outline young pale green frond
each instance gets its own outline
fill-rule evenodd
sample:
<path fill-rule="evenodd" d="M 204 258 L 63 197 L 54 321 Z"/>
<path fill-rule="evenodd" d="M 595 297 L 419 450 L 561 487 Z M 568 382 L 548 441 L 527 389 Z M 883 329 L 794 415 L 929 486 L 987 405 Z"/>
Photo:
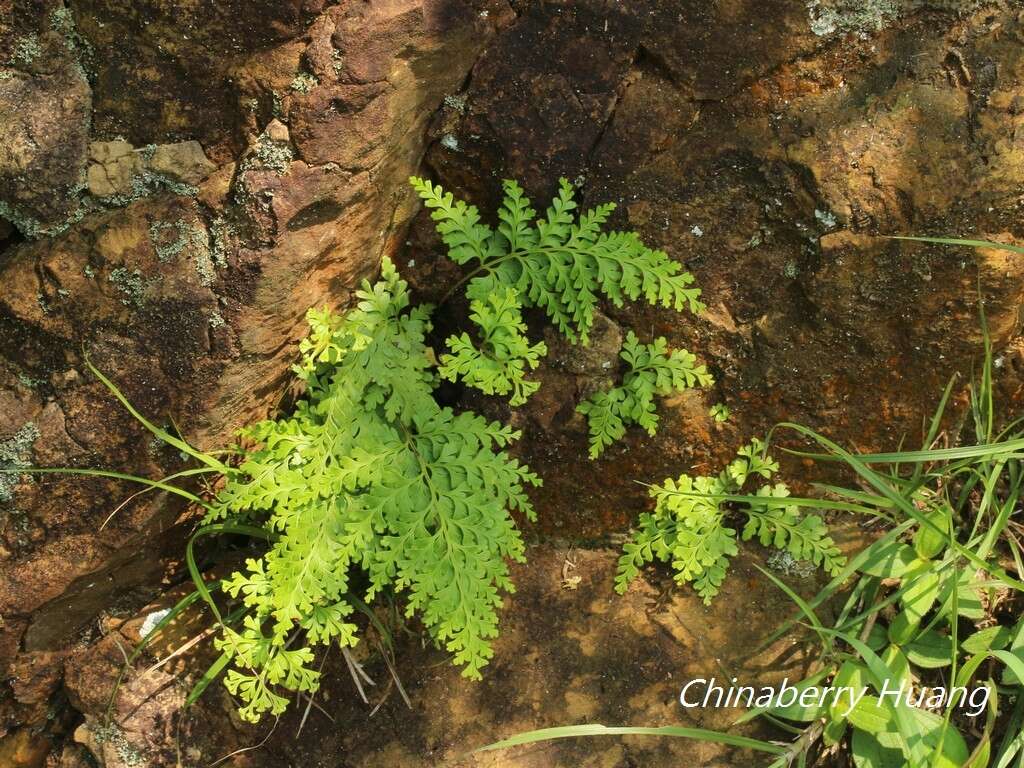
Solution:
<path fill-rule="evenodd" d="M 452 261 L 462 265 L 475 260 L 479 274 L 468 284 L 467 297 L 481 300 L 498 287 L 514 287 L 524 305 L 542 308 L 551 320 L 572 342 L 587 343 L 597 301 L 602 294 L 620 307 L 625 299 L 644 301 L 678 310 L 703 311 L 699 289 L 693 286 L 694 279 L 663 251 L 650 249 L 632 232 L 601 232 L 601 228 L 614 208 L 613 204 L 602 205 L 577 217 L 573 186 L 561 178 L 558 192 L 543 217 L 538 217 L 520 186 L 513 181 L 504 182 L 505 199 L 498 213 L 499 225 L 496 231 L 481 223 L 479 212 L 429 182 L 415 177 L 409 181 L 429 209 Z"/>
<path fill-rule="evenodd" d="M 448 256 L 456 263 L 462 265 L 474 259 L 482 263 L 486 261 L 494 234 L 490 227 L 481 223 L 479 212 L 476 207 L 454 199 L 453 195 L 427 180 L 411 177 L 410 183 L 427 208 L 431 210 L 431 217 L 436 223 L 437 230 L 448 249 Z"/>
<path fill-rule="evenodd" d="M 655 397 L 667 395 L 696 386 L 709 386 L 713 381 L 705 366 L 697 364 L 695 356 L 685 350 L 668 351 L 666 340 L 661 336 L 651 344 L 642 344 L 633 332 L 629 330 L 620 355 L 629 367 L 621 385 L 606 392 L 597 392 L 577 407 L 577 411 L 587 417 L 590 436 L 590 456 L 595 459 L 612 443 L 621 438 L 630 424 L 637 424 L 653 436 L 656 432 L 659 419 L 655 408 Z"/>
<path fill-rule="evenodd" d="M 286 704 L 285 691 L 314 691 L 319 684 L 310 646 L 332 642 L 350 646 L 357 641 L 356 627 L 345 619 L 354 611 L 349 574 L 357 567 L 369 577 L 368 600 L 386 588 L 406 594 L 408 614 L 418 614 L 435 640 L 451 651 L 467 676 L 477 678 L 490 657 L 502 591 L 512 591 L 506 560 L 523 558 L 523 543 L 510 513 L 534 517 L 525 487 L 540 484 L 538 477 L 502 451 L 519 433 L 470 413 L 456 414 L 439 406 L 431 393 L 436 382 L 424 341 L 430 325 L 426 309 L 409 307 L 407 287 L 386 259 L 379 283 L 362 286 L 356 307 L 342 318 L 321 312 L 310 312 L 311 335 L 302 346 L 301 370 L 308 393 L 291 416 L 255 425 L 246 433 L 260 445 L 248 453 L 221 493 L 209 517 L 233 520 L 262 513 L 265 527 L 279 534 L 271 548 L 225 582 L 225 590 L 248 609 L 241 630 L 225 628 L 217 646 L 234 663 L 224 682 L 242 702 L 241 716 L 254 722 L 267 712 L 278 714 Z M 484 329 L 486 348 L 502 355 L 515 351 L 504 326 L 515 295 L 477 310 L 477 320 Z"/>
<path fill-rule="evenodd" d="M 524 333 L 527 328 L 521 317 L 521 306 L 513 289 L 507 288 L 501 292 L 490 292 L 484 300 L 472 300 L 471 305 L 471 320 L 477 325 L 480 347 L 476 346 L 467 333 L 451 336 L 445 341 L 450 352 L 441 356 L 439 374 L 452 382 L 460 378 L 468 385 L 490 395 L 512 395 L 509 401 L 512 406 L 522 405 L 539 386 L 538 382 L 526 381 L 525 376 L 527 370 L 536 368 L 540 360 L 548 351 L 543 341 L 531 346 Z"/>

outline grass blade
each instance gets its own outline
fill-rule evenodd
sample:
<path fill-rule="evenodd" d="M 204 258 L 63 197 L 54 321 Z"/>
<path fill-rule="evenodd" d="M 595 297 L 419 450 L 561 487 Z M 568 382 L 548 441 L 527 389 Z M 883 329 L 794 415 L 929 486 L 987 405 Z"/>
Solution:
<path fill-rule="evenodd" d="M 678 737 L 716 743 L 778 755 L 786 755 L 786 750 L 778 745 L 755 739 L 704 729 L 671 726 L 655 727 L 611 727 L 598 724 L 556 727 L 526 732 L 474 750 L 476 752 L 498 750 L 520 745 L 565 738 L 622 735 L 641 735 Z"/>

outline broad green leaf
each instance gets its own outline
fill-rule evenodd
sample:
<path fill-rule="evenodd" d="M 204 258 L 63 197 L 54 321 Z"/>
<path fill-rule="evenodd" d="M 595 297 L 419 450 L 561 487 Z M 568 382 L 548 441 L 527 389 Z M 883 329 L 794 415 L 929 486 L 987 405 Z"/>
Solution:
<path fill-rule="evenodd" d="M 851 748 L 854 764 L 859 768 L 907 768 L 907 764 L 903 750 L 900 746 L 890 746 L 884 745 L 879 738 L 866 731 L 854 730 L 851 742 Z"/>
<path fill-rule="evenodd" d="M 961 643 L 961 649 L 967 654 L 978 654 L 993 649 L 997 650 L 1005 648 L 1012 638 L 1012 631 L 1007 627 L 996 625 L 976 632 Z"/>
<path fill-rule="evenodd" d="M 1024 658 L 1022 658 L 1019 651 L 1015 652 L 1000 650 L 991 651 L 991 655 L 1003 662 L 1006 666 L 1006 671 L 1004 674 L 1004 680 L 1012 674 L 1015 681 L 1024 680 Z"/>
<path fill-rule="evenodd" d="M 909 582 L 900 602 L 912 623 L 919 623 L 932 607 L 939 593 L 939 575 L 932 570 L 933 565 L 925 561 L 921 561 L 923 569 L 914 569 L 913 573 L 909 570 L 906 577 Z"/>
<path fill-rule="evenodd" d="M 911 664 L 927 669 L 944 667 L 950 665 L 954 658 L 954 651 L 951 638 L 931 629 L 921 633 L 904 647 L 905 656 Z"/>
<path fill-rule="evenodd" d="M 929 511 L 925 515 L 939 530 L 926 526 L 921 526 L 916 533 L 913 540 L 913 545 L 918 557 L 925 559 L 933 558 L 944 549 L 948 541 L 951 510 L 940 508 Z"/>
<path fill-rule="evenodd" d="M 1012 631 L 1012 639 L 1009 647 L 1008 652 L 1015 656 L 1024 662 L 1024 618 L 1022 618 Z M 1024 675 L 1018 676 L 1009 666 L 1004 670 L 1002 681 L 1003 685 L 1020 685 L 1022 680 L 1024 680 Z"/>
<path fill-rule="evenodd" d="M 943 719 L 929 712 L 915 708 L 904 708 L 916 725 L 927 754 L 937 753 L 934 761 L 926 763 L 909 761 L 906 755 L 910 748 L 904 737 L 892 729 L 873 733 L 855 730 L 851 744 L 855 763 L 860 768 L 961 768 L 970 755 L 966 742 L 956 729 L 950 725 L 943 731 Z"/>
<path fill-rule="evenodd" d="M 882 578 L 900 578 L 905 572 L 918 558 L 913 548 L 896 540 L 892 540 L 881 544 L 874 544 L 869 547 L 867 560 L 863 563 L 859 570 L 865 574 Z"/>
<path fill-rule="evenodd" d="M 764 710 L 770 714 L 777 717 L 798 722 L 812 722 L 826 713 L 827 707 L 819 704 L 820 698 L 806 706 L 800 704 L 801 698 L 797 695 L 793 704 L 786 706 L 774 705 Z M 822 681 L 813 678 L 797 683 L 794 687 L 801 695 L 805 690 L 821 688 Z"/>
<path fill-rule="evenodd" d="M 908 611 L 902 611 L 894 617 L 888 628 L 888 637 L 889 641 L 896 645 L 902 646 L 910 642 L 917 634 L 920 627 L 920 619 L 914 616 Z"/>
<path fill-rule="evenodd" d="M 868 637 L 864 643 L 872 650 L 877 652 L 886 647 L 889 643 L 887 632 L 885 626 L 876 621 L 871 627 Z"/>
<path fill-rule="evenodd" d="M 972 570 L 946 570 L 942 578 L 938 600 L 940 614 L 949 615 L 952 611 L 953 593 L 953 584 L 957 583 L 957 612 L 961 617 L 974 620 L 985 619 L 986 613 L 977 587 L 971 586 L 975 579 Z"/>
<path fill-rule="evenodd" d="M 891 729 L 893 725 L 893 717 L 891 712 L 888 708 L 884 707 L 877 696 L 867 695 L 862 698 L 850 712 L 848 718 L 851 725 L 858 730 L 874 734 Z"/>
<path fill-rule="evenodd" d="M 909 664 L 905 656 L 899 647 L 895 645 L 889 645 L 881 655 L 881 658 L 890 671 L 891 675 L 890 680 L 895 683 L 909 686 L 911 682 L 911 672 Z"/>

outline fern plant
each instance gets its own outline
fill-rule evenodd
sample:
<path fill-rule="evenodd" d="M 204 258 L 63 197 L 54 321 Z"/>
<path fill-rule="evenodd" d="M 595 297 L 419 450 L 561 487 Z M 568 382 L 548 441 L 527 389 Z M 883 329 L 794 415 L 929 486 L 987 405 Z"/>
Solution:
<path fill-rule="evenodd" d="M 542 481 L 504 450 L 520 433 L 474 414 L 442 407 L 432 393 L 443 376 L 522 404 L 539 385 L 524 378 L 547 352 L 544 342 L 529 343 L 522 308 L 540 307 L 572 342 L 586 343 L 599 294 L 620 305 L 625 297 L 697 312 L 702 308 L 692 277 L 662 252 L 645 248 L 635 233 L 600 231 L 615 206 L 603 205 L 574 219 L 573 189 L 565 180 L 545 217 L 539 220 L 517 184 L 508 181 L 496 231 L 481 223 L 477 210 L 430 183 L 413 178 L 456 264 L 476 263 L 464 280 L 477 333 L 451 334 L 438 364 L 427 344 L 432 306 L 411 306 L 407 285 L 386 258 L 377 283 L 363 282 L 356 307 L 342 316 L 310 309 L 310 334 L 300 345 L 301 361 L 294 369 L 307 391 L 292 413 L 242 430 L 254 448 L 230 450 L 239 463 L 228 463 L 196 449 L 146 420 L 105 376 L 92 369 L 145 428 L 203 465 L 157 481 L 100 470 L 49 470 L 129 479 L 176 494 L 206 510 L 203 526 L 193 535 L 240 534 L 267 542 L 267 550 L 226 579 L 205 583 L 189 543 L 185 558 L 197 589 L 175 612 L 202 596 L 218 622 L 220 657 L 189 694 L 189 704 L 222 672 L 227 689 L 241 701 L 240 716 L 250 722 L 285 711 L 290 693 L 317 691 L 320 682 L 313 649 L 334 642 L 346 649 L 359 641 L 353 610 L 372 614 L 369 604 L 386 589 L 405 597 L 406 615 L 416 615 L 468 678 L 478 679 L 491 656 L 502 593 L 513 592 L 507 562 L 523 560 L 524 546 L 512 516 L 536 517 L 525 489 Z M 636 386 L 656 392 L 686 377 L 674 353 Z M 224 483 L 211 500 L 170 482 L 198 475 L 223 475 Z M 217 588 L 236 603 L 223 615 L 210 593 Z M 633 338 L 630 354 L 639 362 L 646 348 Z M 697 381 L 702 377 L 690 355 L 685 364 Z"/>
<path fill-rule="evenodd" d="M 798 560 L 809 560 L 834 575 L 841 569 L 845 561 L 820 517 L 814 515 L 801 517 L 795 505 L 785 503 L 790 491 L 784 482 L 766 483 L 742 497 L 748 484 L 770 480 L 779 469 L 761 441 L 756 439 L 740 449 L 736 457 L 717 477 L 681 475 L 677 480 L 670 479 L 649 489 L 656 502 L 654 512 L 640 515 L 639 528 L 624 546 L 614 585 L 619 593 L 624 593 L 643 565 L 656 559 L 671 563 L 678 583 L 691 583 L 707 605 L 717 593 L 726 575 L 730 558 L 737 554 L 737 529 L 731 526 L 734 519 L 744 523 L 739 535 L 743 540 L 758 539 L 762 545 L 786 551 Z"/>
<path fill-rule="evenodd" d="M 228 689 L 242 700 L 241 717 L 256 722 L 263 713 L 279 714 L 287 706 L 286 692 L 316 690 L 319 674 L 311 665 L 313 646 L 336 642 L 346 647 L 357 642 L 356 627 L 346 619 L 353 611 L 353 570 L 362 571 L 367 581 L 366 602 L 388 587 L 407 594 L 407 615 L 418 614 L 434 639 L 448 649 L 467 677 L 477 678 L 491 655 L 502 591 L 512 592 L 506 561 L 523 559 L 523 544 L 510 513 L 516 510 L 532 520 L 534 513 L 524 488 L 541 480 L 502 451 L 519 433 L 469 412 L 457 414 L 439 406 L 431 393 L 437 382 L 423 338 L 430 329 L 428 306 L 410 308 L 407 287 L 386 259 L 379 282 L 358 292 L 359 305 L 343 317 L 310 311 L 311 336 L 302 344 L 302 363 L 295 369 L 307 385 L 307 395 L 290 417 L 255 424 L 244 433 L 260 446 L 247 454 L 211 507 L 206 522 L 258 520 L 278 538 L 267 553 L 227 580 L 223 588 L 248 609 L 240 627 L 224 626 L 216 645 L 233 665 L 224 678 Z"/>
<path fill-rule="evenodd" d="M 545 217 L 539 220 L 519 185 L 507 180 L 496 231 L 481 222 L 478 211 L 429 182 L 414 178 L 410 181 L 429 209 L 453 262 L 475 265 L 465 279 L 476 340 L 468 332 L 449 336 L 435 373 L 426 345 L 431 307 L 410 307 L 407 286 L 386 259 L 377 285 L 364 285 L 356 308 L 343 317 L 310 311 L 311 333 L 301 346 L 302 362 L 296 369 L 308 392 L 292 416 L 255 425 L 244 432 L 259 447 L 247 454 L 210 509 L 206 522 L 226 521 L 236 526 L 256 520 L 277 538 L 267 553 L 222 584 L 228 595 L 241 599 L 247 611 L 240 627 L 224 625 L 219 641 L 228 689 L 242 700 L 241 714 L 247 721 L 284 711 L 287 691 L 314 691 L 318 685 L 311 646 L 337 642 L 346 647 L 356 642 L 356 626 L 346 619 L 353 612 L 352 571 L 362 571 L 368 584 L 366 602 L 388 587 L 407 594 L 407 614 L 418 614 L 434 639 L 448 649 L 467 677 L 477 678 L 491 655 L 502 591 L 513 591 L 506 561 L 523 559 L 523 544 L 510 513 L 517 511 L 532 520 L 534 513 L 524 489 L 540 479 L 502 451 L 519 433 L 470 413 L 457 414 L 439 405 L 432 394 L 440 376 L 522 404 L 539 385 L 524 378 L 547 352 L 544 342 L 529 343 L 522 308 L 538 306 L 573 343 L 587 343 L 599 294 L 620 306 L 625 297 L 698 312 L 702 307 L 692 278 L 663 252 L 646 248 L 634 233 L 600 231 L 614 207 L 610 203 L 574 218 L 573 188 L 564 180 Z M 620 416 L 649 426 L 656 422 L 652 394 L 710 379 L 689 353 L 664 354 L 664 339 L 645 347 L 632 334 L 623 355 L 634 367 L 627 383 L 633 410 Z"/>
<path fill-rule="evenodd" d="M 505 198 L 498 212 L 497 230 L 482 222 L 479 211 L 429 181 L 413 177 L 410 181 L 430 213 L 454 263 L 473 267 L 464 279 L 481 345 L 475 347 L 467 334 L 450 337 L 442 374 L 449 378 L 461 377 L 466 384 L 490 394 L 514 393 L 514 404 L 521 404 L 538 386 L 524 381 L 524 375 L 546 352 L 541 343 L 531 347 L 525 339 L 520 312 L 523 307 L 539 307 L 571 342 L 587 344 L 599 296 L 604 296 L 620 307 L 626 298 L 697 313 L 704 309 L 693 277 L 662 251 L 646 247 L 635 232 L 601 231 L 615 207 L 613 203 L 601 205 L 576 217 L 573 185 L 561 178 L 558 193 L 543 217 L 539 217 L 517 182 L 504 181 Z M 496 335 L 496 329 L 504 327 L 503 337 Z"/>
<path fill-rule="evenodd" d="M 619 354 L 629 367 L 621 385 L 606 391 L 596 392 L 577 406 L 577 411 L 587 417 L 589 429 L 590 458 L 597 458 L 609 445 L 623 436 L 628 425 L 637 423 L 652 436 L 656 434 L 659 418 L 656 412 L 654 398 L 685 390 L 694 386 L 710 386 L 714 381 L 704 365 L 698 365 L 693 354 L 685 350 L 675 350 L 669 353 L 666 340 L 661 336 L 651 344 L 642 344 L 634 332 L 629 331 Z"/>

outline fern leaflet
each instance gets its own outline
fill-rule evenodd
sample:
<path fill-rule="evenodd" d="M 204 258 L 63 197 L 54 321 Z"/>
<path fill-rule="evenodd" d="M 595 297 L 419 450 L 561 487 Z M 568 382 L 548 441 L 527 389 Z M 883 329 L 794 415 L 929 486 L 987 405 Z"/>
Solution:
<path fill-rule="evenodd" d="M 697 365 L 695 356 L 685 350 L 677 350 L 667 353 L 667 341 L 661 336 L 652 344 L 641 344 L 634 332 L 629 331 L 620 355 L 629 367 L 621 385 L 608 391 L 597 392 L 577 406 L 577 411 L 587 417 L 590 435 L 590 458 L 596 458 L 611 444 L 623 436 L 628 425 L 637 423 L 652 436 L 656 433 L 659 420 L 655 406 L 655 396 L 663 396 L 695 386 L 710 386 L 713 380 L 704 365 Z"/>
<path fill-rule="evenodd" d="M 531 346 L 524 333 L 527 328 L 521 317 L 521 308 L 514 289 L 507 288 L 502 292 L 491 292 L 482 300 L 473 300 L 470 305 L 472 321 L 478 326 L 481 341 L 479 349 L 467 333 L 451 336 L 445 341 L 450 353 L 441 356 L 439 372 L 442 377 L 455 382 L 461 376 L 467 385 L 474 387 L 486 394 L 511 395 L 510 404 L 515 406 L 524 404 L 529 396 L 539 387 L 539 383 L 524 379 L 527 369 L 535 369 L 548 350 L 543 341 Z"/>
<path fill-rule="evenodd" d="M 602 227 L 616 206 L 609 202 L 575 217 L 576 205 L 572 184 L 561 178 L 558 193 L 543 217 L 538 217 L 520 186 L 514 181 L 504 181 L 505 199 L 498 213 L 500 223 L 496 231 L 482 222 L 476 207 L 457 200 L 432 182 L 413 177 L 410 182 L 429 210 L 450 257 L 458 265 L 475 264 L 467 290 L 468 298 L 482 300 L 499 287 L 513 287 L 525 305 L 541 308 L 569 341 L 587 343 L 599 294 L 621 307 L 625 298 L 682 310 L 686 306 L 695 314 L 703 309 L 699 289 L 691 286 L 695 279 L 662 251 L 645 247 L 635 232 L 602 232 Z"/>

